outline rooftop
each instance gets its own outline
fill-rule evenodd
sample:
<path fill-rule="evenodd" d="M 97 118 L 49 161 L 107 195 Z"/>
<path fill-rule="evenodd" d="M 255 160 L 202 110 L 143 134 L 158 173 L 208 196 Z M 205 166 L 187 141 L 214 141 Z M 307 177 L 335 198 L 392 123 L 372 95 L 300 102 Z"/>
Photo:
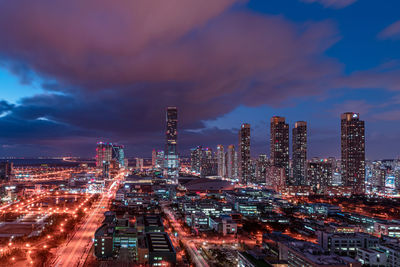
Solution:
<path fill-rule="evenodd" d="M 155 233 L 146 233 L 146 237 L 148 246 L 149 252 L 171 252 L 175 253 L 175 250 L 171 243 L 171 242 L 167 233 L 163 232 L 157 233 L 159 232 Z"/>

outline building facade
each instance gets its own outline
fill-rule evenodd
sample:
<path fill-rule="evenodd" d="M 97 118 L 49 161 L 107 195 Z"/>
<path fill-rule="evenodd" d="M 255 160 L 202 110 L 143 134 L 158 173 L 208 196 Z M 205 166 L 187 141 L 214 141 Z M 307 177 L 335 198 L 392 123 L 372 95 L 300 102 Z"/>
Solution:
<path fill-rule="evenodd" d="M 177 149 L 177 132 L 178 116 L 178 112 L 176 107 L 168 107 L 166 113 L 166 146 L 165 151 L 164 172 L 164 176 L 170 178 L 174 178 L 178 177 L 179 173 L 179 159 Z"/>
<path fill-rule="evenodd" d="M 272 163 L 272 165 L 276 167 L 280 167 L 285 169 L 285 174 L 288 180 L 289 174 L 289 125 L 285 121 L 284 117 L 275 116 L 271 118 L 270 131 L 270 156 Z"/>
<path fill-rule="evenodd" d="M 250 182 L 251 170 L 250 144 L 250 124 L 244 123 L 243 123 L 239 131 L 239 143 L 238 160 L 239 178 L 240 182 L 246 184 Z"/>
<path fill-rule="evenodd" d="M 217 156 L 218 172 L 218 176 L 223 177 L 227 176 L 226 175 L 226 170 L 225 157 L 224 146 L 222 145 L 218 145 L 217 148 L 217 153 L 216 158 Z"/>
<path fill-rule="evenodd" d="M 237 153 L 235 150 L 235 146 L 233 145 L 229 145 L 227 150 L 225 164 L 226 162 L 226 167 L 227 177 L 231 179 L 236 179 L 238 175 L 237 164 Z"/>
<path fill-rule="evenodd" d="M 341 158 L 342 180 L 343 185 L 346 186 L 352 187 L 352 194 L 365 194 L 365 132 L 364 121 L 360 120 L 358 113 L 348 112 L 341 115 Z"/>
<path fill-rule="evenodd" d="M 292 162 L 293 174 L 293 179 L 294 185 L 306 185 L 306 177 L 307 155 L 307 123 L 303 121 L 297 121 L 292 131 L 292 156 L 293 164 Z"/>

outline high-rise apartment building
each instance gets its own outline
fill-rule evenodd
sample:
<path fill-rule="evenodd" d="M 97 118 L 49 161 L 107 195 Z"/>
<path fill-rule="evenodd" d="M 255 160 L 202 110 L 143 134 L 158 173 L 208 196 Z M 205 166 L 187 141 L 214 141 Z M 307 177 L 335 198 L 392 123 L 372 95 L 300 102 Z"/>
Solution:
<path fill-rule="evenodd" d="M 342 180 L 343 185 L 352 188 L 352 194 L 365 194 L 365 132 L 364 121 L 360 120 L 358 113 L 348 112 L 341 115 L 341 158 Z"/>
<path fill-rule="evenodd" d="M 324 194 L 326 191 L 327 187 L 332 186 L 332 164 L 326 160 L 322 160 L 318 162 L 309 162 L 307 168 L 307 177 L 308 183 L 311 187 L 314 193 L 320 194 Z"/>
<path fill-rule="evenodd" d="M 164 176 L 173 178 L 178 177 L 179 173 L 179 159 L 177 149 L 177 131 L 178 115 L 176 107 L 168 107 L 166 111 L 166 143 L 164 167 L 165 167 L 164 172 Z"/>
<path fill-rule="evenodd" d="M 250 145 L 250 124 L 244 123 L 243 123 L 239 131 L 239 145 L 238 158 L 239 180 L 244 184 L 250 183 L 251 169 Z"/>
<path fill-rule="evenodd" d="M 272 163 L 272 165 L 276 167 L 280 167 L 285 169 L 285 175 L 288 180 L 289 174 L 289 125 L 285 121 L 284 117 L 275 116 L 271 118 L 270 131 L 270 156 Z"/>
<path fill-rule="evenodd" d="M 235 150 L 235 146 L 233 145 L 229 145 L 227 150 L 226 157 L 226 161 L 225 159 L 226 165 L 226 176 L 231 179 L 236 179 L 238 174 L 237 173 L 237 153 Z"/>
<path fill-rule="evenodd" d="M 225 154 L 223 145 L 218 145 L 217 148 L 217 156 L 218 172 L 218 176 L 223 177 L 227 176 L 226 175 L 226 169 L 225 158 Z"/>
<path fill-rule="evenodd" d="M 191 170 L 193 173 L 200 174 L 201 170 L 202 159 L 203 155 L 203 150 L 202 146 L 197 146 L 197 147 L 192 149 L 191 152 Z"/>
<path fill-rule="evenodd" d="M 293 177 L 293 181 L 295 185 L 306 185 L 306 176 L 307 154 L 307 123 L 304 121 L 297 121 L 292 131 L 292 161 Z"/>
<path fill-rule="evenodd" d="M 202 151 L 200 174 L 201 177 L 211 176 L 215 176 L 218 175 L 218 167 L 217 158 L 215 157 L 213 152 L 211 148 L 204 148 Z"/>

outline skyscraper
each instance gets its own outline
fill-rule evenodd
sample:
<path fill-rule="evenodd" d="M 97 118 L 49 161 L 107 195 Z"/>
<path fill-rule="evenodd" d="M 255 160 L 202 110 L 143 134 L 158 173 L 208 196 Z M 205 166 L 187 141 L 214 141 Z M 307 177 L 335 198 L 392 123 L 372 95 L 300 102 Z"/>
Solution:
<path fill-rule="evenodd" d="M 307 153 L 307 123 L 303 121 L 297 121 L 292 131 L 292 152 L 293 180 L 295 185 L 306 185 L 306 175 Z"/>
<path fill-rule="evenodd" d="M 165 163 L 164 176 L 173 178 L 178 177 L 179 173 L 179 160 L 177 150 L 177 130 L 178 116 L 176 107 L 168 107 L 166 111 L 166 143 L 165 156 L 165 160 L 164 165 Z"/>
<path fill-rule="evenodd" d="M 243 123 L 239 131 L 239 142 L 238 161 L 239 177 L 240 181 L 244 184 L 246 184 L 250 182 L 251 169 L 250 154 L 250 124 L 244 123 Z"/>
<path fill-rule="evenodd" d="M 235 150 L 235 146 L 233 145 L 229 145 L 228 148 L 226 155 L 226 169 L 227 177 L 231 179 L 236 179 L 237 177 L 237 153 Z"/>
<path fill-rule="evenodd" d="M 124 146 L 121 145 L 111 144 L 112 146 L 112 159 L 116 161 L 118 163 L 119 167 L 124 167 L 125 165 L 124 147 Z"/>
<path fill-rule="evenodd" d="M 285 118 L 283 117 L 275 116 L 271 118 L 270 133 L 270 156 L 273 166 L 277 167 L 281 167 L 285 169 L 286 180 L 289 178 L 289 125 L 285 123 Z"/>
<path fill-rule="evenodd" d="M 112 144 L 110 143 L 97 142 L 96 155 L 96 167 L 99 169 L 101 169 L 106 165 L 110 163 L 112 159 Z"/>
<path fill-rule="evenodd" d="M 214 154 L 211 148 L 204 148 L 202 151 L 201 165 L 200 172 L 200 176 L 203 177 L 210 176 L 214 176 L 218 175 L 218 166 L 217 159 Z"/>
<path fill-rule="evenodd" d="M 225 155 L 225 154 L 223 145 L 218 145 L 217 148 L 217 156 L 218 172 L 218 176 L 223 177 L 227 176 L 226 175 Z"/>
<path fill-rule="evenodd" d="M 202 146 L 198 146 L 198 147 L 192 149 L 191 152 L 191 171 L 197 174 L 200 174 L 203 155 L 203 150 Z"/>
<path fill-rule="evenodd" d="M 341 115 L 341 157 L 342 179 L 343 186 L 348 186 L 352 188 L 352 194 L 365 194 L 365 134 L 364 121 L 359 120 L 359 113 L 348 112 Z"/>

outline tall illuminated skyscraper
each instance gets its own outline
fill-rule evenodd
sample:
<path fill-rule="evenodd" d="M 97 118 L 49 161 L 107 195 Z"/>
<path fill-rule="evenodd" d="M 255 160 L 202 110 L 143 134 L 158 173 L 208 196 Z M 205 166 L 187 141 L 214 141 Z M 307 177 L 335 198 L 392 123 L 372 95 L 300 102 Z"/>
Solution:
<path fill-rule="evenodd" d="M 285 121 L 284 117 L 275 116 L 271 118 L 270 131 L 270 156 L 273 166 L 278 167 L 284 168 L 285 170 L 286 180 L 289 176 L 289 125 Z"/>
<path fill-rule="evenodd" d="M 306 185 L 307 179 L 306 175 L 307 153 L 307 123 L 303 121 L 297 121 L 292 131 L 292 156 L 293 180 L 295 185 Z"/>
<path fill-rule="evenodd" d="M 179 159 L 177 151 L 177 131 L 178 115 L 176 107 L 168 107 L 166 111 L 166 147 L 165 151 L 164 172 L 164 176 L 172 178 L 178 177 L 179 173 Z"/>
<path fill-rule="evenodd" d="M 225 155 L 225 154 L 223 145 L 218 145 L 217 148 L 217 156 L 218 172 L 218 176 L 223 177 L 227 176 L 226 175 Z"/>
<path fill-rule="evenodd" d="M 239 179 L 241 183 L 246 184 L 250 182 L 251 174 L 251 168 L 250 145 L 250 124 L 244 123 L 243 123 L 239 131 L 238 163 L 239 175 Z"/>
<path fill-rule="evenodd" d="M 202 146 L 199 146 L 191 150 L 191 168 L 192 172 L 197 173 L 195 174 L 200 174 L 203 155 L 203 150 Z"/>
<path fill-rule="evenodd" d="M 112 159 L 112 144 L 110 143 L 97 142 L 96 153 L 96 166 L 98 169 L 102 169 L 106 164 L 110 164 L 110 163 Z"/>
<path fill-rule="evenodd" d="M 352 194 L 365 194 L 365 130 L 364 121 L 359 120 L 359 113 L 348 112 L 341 115 L 341 157 L 342 179 L 343 186 L 348 186 L 352 188 Z"/>

